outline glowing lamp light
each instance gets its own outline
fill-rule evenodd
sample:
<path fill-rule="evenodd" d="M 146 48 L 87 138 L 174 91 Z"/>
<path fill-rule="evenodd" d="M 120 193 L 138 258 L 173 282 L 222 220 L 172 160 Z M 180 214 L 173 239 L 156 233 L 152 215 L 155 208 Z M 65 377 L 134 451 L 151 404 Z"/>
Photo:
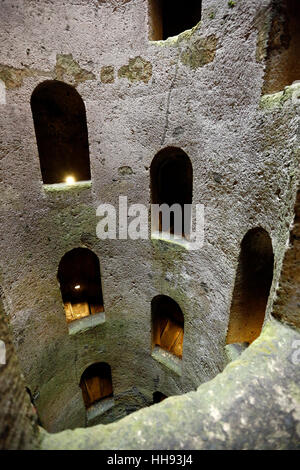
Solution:
<path fill-rule="evenodd" d="M 67 184 L 71 185 L 75 183 L 75 178 L 72 176 L 67 176 L 65 181 L 66 181 Z"/>
<path fill-rule="evenodd" d="M 81 287 L 79 284 L 77 286 L 76 284 L 74 288 L 77 290 L 79 290 Z"/>

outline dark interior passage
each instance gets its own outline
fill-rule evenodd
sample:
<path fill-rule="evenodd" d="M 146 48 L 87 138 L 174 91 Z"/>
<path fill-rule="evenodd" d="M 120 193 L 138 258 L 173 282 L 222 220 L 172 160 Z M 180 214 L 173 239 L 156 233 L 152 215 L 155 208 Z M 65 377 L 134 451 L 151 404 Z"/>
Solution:
<path fill-rule="evenodd" d="M 151 200 L 152 204 L 166 204 L 170 206 L 177 204 L 181 205 L 182 215 L 182 235 L 187 236 L 184 230 L 184 219 L 190 221 L 191 217 L 190 209 L 186 209 L 186 214 L 184 214 L 184 204 L 192 204 L 193 178 L 193 171 L 191 161 L 185 152 L 179 148 L 173 147 L 169 147 L 158 152 L 152 161 L 150 170 L 151 186 Z M 171 212 L 170 225 L 170 232 L 174 234 L 174 214 Z M 160 232 L 162 229 L 161 215 L 157 228 Z"/>
<path fill-rule="evenodd" d="M 112 381 L 111 370 L 110 366 L 106 363 L 96 363 L 87 368 L 82 375 L 80 382 L 80 387 L 82 391 L 83 400 L 87 409 L 92 405 L 100 400 L 111 397 L 113 397 L 113 390 Z"/>
<path fill-rule="evenodd" d="M 85 248 L 76 248 L 65 254 L 61 260 L 58 271 L 58 277 L 65 309 L 67 323 L 86 316 L 104 311 L 103 298 L 101 284 L 100 267 L 98 257 L 91 251 Z"/>
<path fill-rule="evenodd" d="M 265 312 L 273 277 L 273 269 L 274 259 L 271 239 L 267 232 L 260 228 L 250 229 L 242 241 L 231 307 L 229 326 L 227 336 L 227 344 L 247 342 L 250 343 L 256 339 L 260 334 L 264 320 Z"/>
<path fill-rule="evenodd" d="M 154 298 L 151 303 L 152 315 L 152 348 L 158 346 L 182 359 L 184 328 L 184 316 L 178 304 L 174 300 L 167 296 L 163 295 L 159 295 Z"/>
<path fill-rule="evenodd" d="M 201 19 L 201 0 L 190 0 L 187 2 L 183 2 L 180 0 L 149 0 L 150 28 L 150 39 L 155 40 L 164 40 L 171 36 L 175 36 L 195 26 Z"/>
<path fill-rule="evenodd" d="M 272 8 L 272 21 L 268 44 L 265 76 L 263 88 L 263 93 L 273 93 L 283 90 L 285 86 L 291 85 L 295 81 L 300 79 L 300 4 L 299 0 L 274 0 Z"/>
<path fill-rule="evenodd" d="M 163 401 L 168 397 L 162 393 L 163 392 L 157 391 L 153 393 L 153 404 L 159 403 Z"/>
<path fill-rule="evenodd" d="M 85 106 L 83 101 L 78 92 L 71 86 L 62 82 L 54 80 L 55 81 L 46 81 L 37 86 L 32 95 L 31 100 L 31 106 L 34 123 L 43 182 L 47 184 L 60 183 L 65 182 L 67 177 L 71 176 L 77 181 L 91 180 L 90 167 L 88 137 Z"/>

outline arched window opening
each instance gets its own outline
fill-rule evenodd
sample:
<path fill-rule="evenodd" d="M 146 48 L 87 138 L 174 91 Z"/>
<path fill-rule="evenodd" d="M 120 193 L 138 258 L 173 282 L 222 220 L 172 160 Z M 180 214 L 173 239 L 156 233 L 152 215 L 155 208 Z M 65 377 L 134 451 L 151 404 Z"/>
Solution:
<path fill-rule="evenodd" d="M 163 295 L 159 295 L 154 298 L 151 303 L 152 313 L 152 350 L 157 346 L 167 351 L 180 358 L 182 358 L 184 329 L 184 316 L 178 304 L 174 300 L 167 296 Z"/>
<path fill-rule="evenodd" d="M 87 368 L 82 375 L 80 382 L 80 387 L 82 391 L 83 400 L 85 405 L 86 409 L 88 409 L 94 404 L 104 399 L 113 397 L 113 391 L 111 371 L 109 364 L 105 363 L 95 363 Z"/>
<path fill-rule="evenodd" d="M 149 0 L 149 13 L 150 33 L 149 35 L 151 40 L 164 40 L 170 37 L 175 36 L 186 30 L 193 28 L 201 19 L 201 0 L 190 0 L 184 4 L 181 0 Z"/>
<path fill-rule="evenodd" d="M 300 80 L 300 54 L 299 50 L 300 38 L 300 4 L 299 0 L 273 0 L 272 20 L 268 43 L 266 65 L 266 69 L 263 90 L 264 94 L 274 93 L 283 90 L 285 86 L 291 85 L 295 81 Z"/>
<path fill-rule="evenodd" d="M 230 313 L 230 318 L 227 336 L 227 344 L 236 343 L 251 343 L 260 335 L 265 316 L 265 312 L 268 300 L 270 288 L 272 283 L 274 258 L 271 239 L 268 233 L 261 228 L 255 228 L 250 230 L 245 236 L 242 241 Z"/>
<path fill-rule="evenodd" d="M 103 299 L 101 283 L 100 268 L 98 257 L 91 251 L 85 248 L 76 248 L 65 254 L 61 260 L 58 271 L 58 278 L 60 285 L 62 297 L 64 304 L 66 319 L 68 323 L 78 319 L 104 311 Z"/>
<path fill-rule="evenodd" d="M 35 129 L 43 182 L 46 184 L 91 180 L 90 167 L 88 137 L 85 106 L 83 101 L 76 89 L 65 83 L 55 80 L 51 81 L 46 81 L 37 86 L 34 91 L 31 98 L 31 106 Z"/>
<path fill-rule="evenodd" d="M 159 403 L 163 401 L 168 397 L 162 393 L 158 391 L 157 391 L 153 393 L 153 404 Z"/>
<path fill-rule="evenodd" d="M 190 229 L 192 196 L 193 186 L 193 171 L 191 161 L 185 152 L 179 148 L 173 147 L 169 147 L 158 152 L 152 161 L 150 170 L 151 188 L 151 204 L 166 204 L 170 207 L 174 204 L 178 204 L 181 208 L 181 220 L 182 230 L 177 235 L 188 237 Z M 174 221 L 174 212 L 170 211 L 170 234 L 176 233 Z M 163 228 L 162 223 L 162 214 L 160 211 L 159 219 L 153 229 L 161 232 Z M 190 205 L 184 209 L 185 204 Z"/>
<path fill-rule="evenodd" d="M 289 247 L 285 253 L 282 265 L 279 283 L 276 293 L 276 298 L 273 307 L 273 315 L 281 321 L 285 322 L 298 328 L 300 328 L 300 317 L 299 313 L 300 299 L 300 291 L 299 287 L 300 281 L 300 187 L 297 192 L 294 210 L 294 220 L 291 228 L 289 240 Z"/>

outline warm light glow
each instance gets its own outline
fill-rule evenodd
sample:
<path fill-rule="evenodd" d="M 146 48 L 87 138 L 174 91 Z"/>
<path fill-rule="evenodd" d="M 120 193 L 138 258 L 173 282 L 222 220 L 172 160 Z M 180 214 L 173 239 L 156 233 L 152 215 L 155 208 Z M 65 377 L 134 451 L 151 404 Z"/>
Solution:
<path fill-rule="evenodd" d="M 75 289 L 78 290 L 79 290 L 81 286 L 78 284 L 79 285 L 75 285 Z"/>
<path fill-rule="evenodd" d="M 75 183 L 75 178 L 72 176 L 67 176 L 65 181 L 66 181 L 67 184 L 71 184 L 70 185 Z"/>

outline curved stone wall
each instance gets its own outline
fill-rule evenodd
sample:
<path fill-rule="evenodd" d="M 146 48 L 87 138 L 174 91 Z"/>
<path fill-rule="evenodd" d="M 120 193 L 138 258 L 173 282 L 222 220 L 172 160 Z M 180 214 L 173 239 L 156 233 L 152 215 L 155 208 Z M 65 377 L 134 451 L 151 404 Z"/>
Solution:
<path fill-rule="evenodd" d="M 86 414 L 79 384 L 83 371 L 94 362 L 106 362 L 111 366 L 115 405 L 112 420 L 152 403 L 153 392 L 158 391 L 168 396 L 190 392 L 222 371 L 226 364 L 225 345 L 231 300 L 241 241 L 249 229 L 261 226 L 269 233 L 273 243 L 275 266 L 267 317 L 270 312 L 291 223 L 298 167 L 296 136 L 298 125 L 296 110 L 298 87 L 293 85 L 283 93 L 261 99 L 270 9 L 270 0 L 239 1 L 231 8 L 227 2 L 203 1 L 201 22 L 192 30 L 162 42 L 149 41 L 147 3 L 143 0 L 125 2 L 71 1 L 67 3 L 56 0 L 41 5 L 37 0 L 6 2 L 1 3 L 0 34 L 5 47 L 0 50 L 0 78 L 6 85 L 6 103 L 0 116 L 2 223 L 1 257 L 2 283 L 18 356 L 43 426 L 50 432 L 85 426 Z M 202 249 L 194 251 L 159 240 L 99 240 L 96 236 L 96 208 L 100 202 L 118 205 L 119 195 L 128 196 L 128 203 L 150 204 L 150 165 L 156 153 L 167 146 L 180 147 L 189 157 L 193 167 L 193 203 L 205 205 L 205 241 Z M 57 79 L 75 86 L 86 104 L 92 182 L 63 188 L 43 185 L 30 104 L 31 95 L 37 85 L 48 79 Z M 71 335 L 67 325 L 57 277 L 59 262 L 65 253 L 77 247 L 90 248 L 100 260 L 106 322 Z M 160 294 L 170 296 L 178 303 L 184 315 L 184 337 L 181 376 L 151 356 L 151 299 Z"/>

